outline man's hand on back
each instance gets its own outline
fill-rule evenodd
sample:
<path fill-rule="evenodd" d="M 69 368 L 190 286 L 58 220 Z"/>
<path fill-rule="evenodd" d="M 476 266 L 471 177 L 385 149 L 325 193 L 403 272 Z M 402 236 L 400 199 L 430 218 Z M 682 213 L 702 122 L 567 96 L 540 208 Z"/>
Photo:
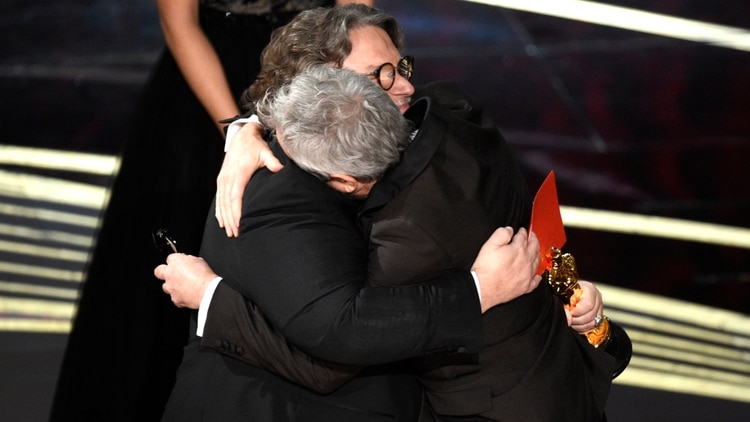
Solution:
<path fill-rule="evenodd" d="M 539 241 L 533 233 L 529 234 L 526 229 L 522 228 L 514 235 L 511 227 L 505 227 L 496 230 L 482 247 L 472 267 L 479 281 L 481 294 L 480 299 L 483 313 L 493 306 L 508 302 L 518 297 L 531 292 L 536 288 L 541 280 L 541 276 L 534 274 L 539 262 Z"/>

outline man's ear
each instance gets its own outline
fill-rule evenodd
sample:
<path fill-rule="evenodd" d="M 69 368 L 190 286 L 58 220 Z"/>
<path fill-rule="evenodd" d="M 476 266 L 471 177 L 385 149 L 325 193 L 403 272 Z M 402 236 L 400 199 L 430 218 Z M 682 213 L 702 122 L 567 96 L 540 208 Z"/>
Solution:
<path fill-rule="evenodd" d="M 351 176 L 342 174 L 332 174 L 327 182 L 329 186 L 338 191 L 345 194 L 349 195 L 357 191 L 359 187 L 360 183 L 358 180 Z"/>

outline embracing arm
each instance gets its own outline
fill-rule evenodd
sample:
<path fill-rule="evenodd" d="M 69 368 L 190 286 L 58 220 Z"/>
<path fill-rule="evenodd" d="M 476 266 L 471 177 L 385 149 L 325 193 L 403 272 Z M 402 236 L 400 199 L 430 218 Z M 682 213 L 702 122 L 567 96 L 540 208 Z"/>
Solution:
<path fill-rule="evenodd" d="M 263 136 L 265 131 L 260 123 L 242 123 L 234 122 L 229 125 L 226 144 L 227 144 L 225 157 L 217 179 L 217 191 L 215 209 L 215 216 L 220 227 L 224 229 L 228 237 L 237 237 L 239 233 L 239 222 L 241 217 L 243 196 L 246 187 L 254 173 L 259 169 L 265 167 L 274 172 L 279 171 L 283 166 L 279 160 L 273 154 Z"/>
<path fill-rule="evenodd" d="M 257 307 L 225 283 L 220 283 L 214 294 L 205 324 L 201 344 L 223 354 L 254 366 L 268 370 L 293 382 L 320 393 L 329 393 L 348 381 L 362 369 L 363 365 L 347 365 L 334 363 L 313 357 L 287 341 L 282 334 L 271 326 Z M 356 360 L 364 359 L 376 362 L 380 360 L 365 356 L 371 346 L 376 352 L 384 347 L 394 347 L 387 345 L 366 343 L 359 347 L 350 349 L 350 345 L 359 343 L 362 336 L 356 336 L 345 343 L 322 349 L 324 353 L 328 353 L 327 360 L 336 360 L 345 359 L 341 352 L 353 355 Z M 471 331 L 470 323 L 454 313 L 448 317 L 454 321 L 455 331 Z M 407 355 L 425 354 L 412 351 L 403 353 Z M 394 332 L 393 335 L 399 343 L 399 332 Z M 447 331 L 453 328 L 441 327 Z"/>
<path fill-rule="evenodd" d="M 309 354 L 328 361 L 356 365 L 371 365 L 391 362 L 424 354 L 465 349 L 470 352 L 478 352 L 482 342 L 480 305 L 472 276 L 467 272 L 457 272 L 417 286 L 399 287 L 369 287 L 364 284 L 361 263 L 347 256 L 352 247 L 345 249 L 330 237 L 318 238 L 302 232 L 291 254 L 289 245 L 276 247 L 256 239 L 247 239 L 258 247 L 259 260 L 243 259 L 242 265 L 248 265 L 238 273 L 231 274 L 224 281 L 239 282 L 242 295 L 253 299 L 274 327 L 278 328 L 285 338 Z M 251 274 L 262 282 L 244 283 L 239 274 Z M 216 326 L 219 331 L 228 327 L 223 323 Z M 287 236 L 274 234 L 272 238 L 280 239 Z M 298 226 L 293 232 L 305 231 Z M 212 335 L 207 329 L 204 336 Z M 253 255 L 243 252 L 239 256 Z M 275 265 L 263 265 L 275 261 Z"/>

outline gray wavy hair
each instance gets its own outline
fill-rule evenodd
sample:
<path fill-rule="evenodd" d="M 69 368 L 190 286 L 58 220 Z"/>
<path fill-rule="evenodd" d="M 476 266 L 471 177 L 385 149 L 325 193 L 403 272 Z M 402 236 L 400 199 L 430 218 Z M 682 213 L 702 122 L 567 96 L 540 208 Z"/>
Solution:
<path fill-rule="evenodd" d="M 280 130 L 282 146 L 289 157 L 301 168 L 326 180 L 333 174 L 345 174 L 364 182 L 379 179 L 388 168 L 398 162 L 400 154 L 410 141 L 409 124 L 386 93 L 367 77 L 348 70 L 317 64 L 305 70 L 273 95 L 266 95 L 258 105 L 257 111 L 260 118 L 266 126 Z"/>

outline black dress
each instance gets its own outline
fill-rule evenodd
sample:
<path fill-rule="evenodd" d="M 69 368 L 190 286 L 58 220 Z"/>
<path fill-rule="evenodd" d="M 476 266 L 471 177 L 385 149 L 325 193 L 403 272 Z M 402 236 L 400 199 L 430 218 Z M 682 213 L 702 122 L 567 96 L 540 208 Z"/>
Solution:
<path fill-rule="evenodd" d="M 190 312 L 176 308 L 161 290 L 161 284 L 153 275 L 153 268 L 164 260 L 157 252 L 151 238 L 151 231 L 165 227 L 177 238 L 179 251 L 197 255 L 206 218 L 216 190 L 216 178 L 222 162 L 224 141 L 215 124 L 189 88 L 169 51 L 165 49 L 155 67 L 136 107 L 121 155 L 121 167 L 112 188 L 111 198 L 103 219 L 82 290 L 77 313 L 62 365 L 51 413 L 51 421 L 158 420 L 171 390 L 188 334 Z M 300 10 L 335 3 L 331 1 L 286 1 L 201 0 L 201 26 L 218 53 L 235 99 L 252 83 L 259 70 L 259 57 L 273 29 L 286 23 Z"/>

